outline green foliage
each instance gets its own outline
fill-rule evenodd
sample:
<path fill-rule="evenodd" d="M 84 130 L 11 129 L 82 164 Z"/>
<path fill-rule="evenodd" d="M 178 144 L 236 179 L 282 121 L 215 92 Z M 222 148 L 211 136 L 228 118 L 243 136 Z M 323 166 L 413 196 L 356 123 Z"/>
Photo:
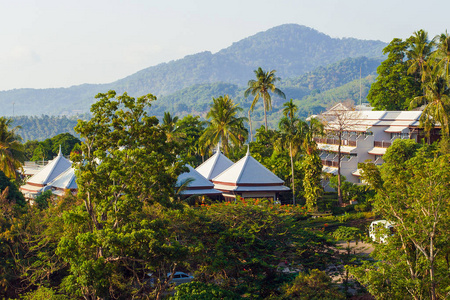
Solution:
<path fill-rule="evenodd" d="M 67 296 L 59 294 L 56 293 L 53 289 L 41 286 L 39 286 L 38 289 L 32 292 L 29 292 L 22 296 L 21 297 L 20 299 L 27 300 L 40 300 L 44 299 L 49 300 L 65 300 L 69 299 Z"/>
<path fill-rule="evenodd" d="M 448 292 L 449 280 L 449 272 L 448 257 L 450 246 L 448 240 L 450 220 L 450 207 L 448 201 L 450 194 L 449 178 L 450 168 L 448 154 L 442 153 L 435 145 L 419 147 L 406 141 L 396 141 L 393 146 L 389 148 L 385 156 L 385 163 L 379 169 L 370 164 L 362 167 L 364 172 L 361 177 L 375 189 L 376 195 L 373 201 L 374 211 L 395 226 L 395 234 L 388 237 L 386 244 L 377 244 L 373 253 L 376 262 L 372 264 L 366 264 L 359 268 L 351 269 L 361 283 L 365 284 L 370 292 L 382 299 L 406 299 L 429 298 L 433 299 L 444 298 Z M 396 154 L 395 150 L 401 152 Z"/>
<path fill-rule="evenodd" d="M 158 270 L 161 274 L 168 273 L 187 253 L 187 249 L 165 230 L 170 220 L 158 218 L 157 211 L 152 211 L 151 204 L 160 203 L 168 207 L 180 207 L 173 198 L 176 179 L 183 169 L 182 164 L 176 161 L 177 143 L 168 140 L 164 129 L 159 126 L 156 117 L 148 116 L 145 111 L 156 98 L 151 94 L 135 99 L 125 94 L 116 97 L 114 90 L 95 96 L 98 100 L 91 108 L 93 116 L 89 121 L 79 121 L 76 130 L 84 140 L 81 146 L 83 155 L 73 155 L 76 168 L 78 195 L 85 203 L 76 210 L 64 213 L 64 235 L 59 242 L 57 253 L 70 266 L 69 275 L 64 278 L 63 287 L 70 294 L 87 297 L 111 297 L 114 292 L 126 297 L 142 293 L 145 285 L 140 281 L 150 269 Z"/>
<path fill-rule="evenodd" d="M 323 189 L 321 185 L 322 163 L 317 151 L 316 151 L 304 157 L 303 164 L 304 181 L 303 183 L 304 191 L 304 195 L 308 209 L 313 210 L 317 210 L 317 203 L 323 193 Z"/>
<path fill-rule="evenodd" d="M 23 208 L 26 204 L 23 194 L 20 192 L 16 184 L 9 179 L 5 174 L 5 173 L 0 170 L 0 191 L 3 192 L 7 189 L 6 198 L 9 203 L 17 204 Z"/>
<path fill-rule="evenodd" d="M 4 172 L 6 176 L 10 178 L 17 179 L 18 175 L 17 170 L 21 169 L 24 158 L 24 148 L 21 142 L 21 137 L 17 133 L 18 127 L 10 128 L 13 120 L 2 117 L 0 117 L 0 170 Z"/>
<path fill-rule="evenodd" d="M 332 281 L 330 277 L 324 272 L 313 268 L 308 274 L 300 273 L 299 274 L 292 283 L 286 284 L 283 288 L 283 296 L 279 299 L 293 299 L 316 300 L 331 300 L 346 299 L 345 295 L 339 291 L 336 285 Z"/>
<path fill-rule="evenodd" d="M 415 80 L 414 76 L 407 73 L 408 69 L 407 61 L 405 61 L 406 53 L 409 43 L 395 37 L 387 47 L 383 49 L 383 53 L 388 55 L 387 59 L 383 61 L 377 69 L 378 76 L 376 82 L 371 87 L 367 99 L 376 110 L 404 110 L 409 108 L 409 103 L 413 98 L 421 93 L 420 83 Z"/>
<path fill-rule="evenodd" d="M 231 98 L 226 95 L 217 98 L 213 98 L 213 103 L 207 115 L 208 121 L 206 128 L 199 141 L 207 146 L 214 146 L 220 142 L 225 155 L 228 155 L 232 147 L 241 147 L 247 138 L 248 132 L 243 123 L 248 119 L 244 117 L 238 117 L 237 114 L 242 110 Z"/>
<path fill-rule="evenodd" d="M 49 201 L 53 195 L 51 190 L 46 190 L 48 191 L 43 192 L 34 199 L 34 201 L 36 205 L 39 209 L 47 209 L 49 206 Z"/>
<path fill-rule="evenodd" d="M 170 297 L 171 300 L 217 300 L 215 299 L 231 300 L 240 298 L 238 294 L 232 292 L 226 289 L 221 288 L 214 284 L 207 284 L 199 282 L 193 282 L 189 283 L 183 284 L 178 287 L 176 292 L 174 296 Z"/>

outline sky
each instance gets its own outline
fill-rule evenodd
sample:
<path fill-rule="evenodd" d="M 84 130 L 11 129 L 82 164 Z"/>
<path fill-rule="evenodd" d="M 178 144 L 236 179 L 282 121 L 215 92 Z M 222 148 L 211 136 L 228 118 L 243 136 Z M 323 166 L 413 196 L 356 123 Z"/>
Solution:
<path fill-rule="evenodd" d="M 450 28 L 448 13 L 450 9 L 450 0 L 430 0 L 426 2 L 419 0 L 322 0 L 318 1 L 294 0 L 228 0 L 224 1 L 208 0 L 61 0 L 0 0 L 0 91 L 21 88 L 49 88 L 66 87 L 87 83 L 109 83 L 125 77 L 145 68 L 204 51 L 215 53 L 246 37 L 282 24 L 293 23 L 308 26 L 335 38 L 351 37 L 361 39 L 389 42 L 394 38 L 408 38 L 415 30 L 424 29 L 432 37 Z"/>

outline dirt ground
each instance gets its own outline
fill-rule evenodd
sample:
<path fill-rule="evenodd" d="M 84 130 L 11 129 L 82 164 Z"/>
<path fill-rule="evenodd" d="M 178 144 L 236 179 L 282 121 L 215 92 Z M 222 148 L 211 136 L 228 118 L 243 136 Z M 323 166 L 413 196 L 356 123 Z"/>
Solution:
<path fill-rule="evenodd" d="M 352 253 L 358 254 L 362 254 L 369 255 L 374 249 L 374 248 L 371 243 L 361 242 L 361 241 L 356 244 L 355 242 L 351 242 L 350 245 L 351 250 L 352 248 Z M 342 249 L 338 250 L 341 252 L 346 252 L 345 248 L 347 247 L 347 243 L 345 242 L 339 242 L 338 245 L 344 249 Z"/>

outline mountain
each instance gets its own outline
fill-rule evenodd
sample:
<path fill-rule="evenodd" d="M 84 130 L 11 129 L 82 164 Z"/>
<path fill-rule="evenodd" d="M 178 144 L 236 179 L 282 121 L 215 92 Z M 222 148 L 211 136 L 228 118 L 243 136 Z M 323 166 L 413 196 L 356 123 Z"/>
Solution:
<path fill-rule="evenodd" d="M 298 77 L 319 67 L 324 67 L 332 63 L 336 63 L 349 57 L 365 56 L 371 58 L 380 58 L 386 43 L 379 41 L 361 40 L 350 38 L 332 38 L 313 29 L 300 25 L 289 24 L 275 27 L 232 44 L 231 46 L 216 53 L 204 52 L 187 56 L 181 59 L 147 68 L 120 80 L 107 84 L 88 84 L 56 89 L 18 89 L 0 92 L 0 104 L 3 108 L 0 114 L 5 115 L 12 115 L 12 103 L 14 103 L 14 114 L 19 115 L 51 115 L 70 114 L 88 112 L 91 104 L 95 101 L 94 96 L 98 93 L 113 89 L 120 93 L 127 91 L 129 95 L 136 96 L 151 93 L 158 96 L 160 102 L 170 98 L 166 96 L 175 94 L 193 86 L 202 86 L 209 84 L 230 84 L 243 88 L 248 80 L 254 77 L 253 71 L 259 67 L 268 70 L 277 69 L 277 76 L 285 79 Z M 169 103 L 155 105 L 168 107 Z M 197 105 L 195 100 L 188 105 Z"/>

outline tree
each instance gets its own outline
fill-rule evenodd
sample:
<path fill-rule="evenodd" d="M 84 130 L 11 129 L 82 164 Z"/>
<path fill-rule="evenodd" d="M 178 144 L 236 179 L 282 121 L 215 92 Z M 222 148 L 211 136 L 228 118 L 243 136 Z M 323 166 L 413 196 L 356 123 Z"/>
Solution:
<path fill-rule="evenodd" d="M 279 121 L 279 128 L 281 133 L 280 138 L 280 143 L 288 147 L 290 159 L 291 167 L 292 188 L 293 192 L 293 204 L 296 205 L 295 198 L 295 187 L 294 164 L 294 158 L 297 154 L 301 148 L 303 140 L 303 132 L 302 127 L 304 126 L 304 122 L 294 117 L 290 118 L 284 117 Z"/>
<path fill-rule="evenodd" d="M 68 211 L 64 217 L 64 234 L 58 245 L 57 254 L 69 264 L 69 275 L 64 278 L 63 286 L 68 293 L 88 299 L 107 298 L 119 294 L 129 299 L 144 288 L 143 280 L 150 269 L 161 273 L 173 271 L 175 265 L 188 251 L 164 231 L 168 220 L 158 219 L 154 204 L 167 207 L 176 207 L 180 205 L 173 201 L 174 187 L 178 176 L 184 169 L 181 163 L 177 162 L 174 149 L 176 143 L 168 141 L 165 131 L 158 124 L 158 119 L 145 112 L 156 98 L 150 94 L 136 99 L 125 94 L 116 97 L 115 91 L 96 95 L 97 101 L 91 106 L 92 119 L 88 121 L 79 120 L 75 129 L 84 141 L 81 146 L 82 155 L 73 155 L 76 172 L 79 198 L 83 200 L 83 205 L 74 210 Z M 159 290 L 158 298 L 162 295 Z"/>
<path fill-rule="evenodd" d="M 338 201 L 339 205 L 342 205 L 343 201 L 341 186 L 341 166 L 342 154 L 341 149 L 343 138 L 344 132 L 352 131 L 357 123 L 361 118 L 361 114 L 356 110 L 351 102 L 344 103 L 339 103 L 325 113 L 320 116 L 321 121 L 323 122 L 328 135 L 336 136 L 338 140 L 338 147 L 337 151 L 338 155 L 337 160 L 338 158 L 337 164 L 338 162 L 337 172 L 338 184 L 337 188 L 338 194 Z"/>
<path fill-rule="evenodd" d="M 168 141 L 174 141 L 181 142 L 182 137 L 179 131 L 179 127 L 177 125 L 178 120 L 178 116 L 174 116 L 173 118 L 169 112 L 164 112 L 164 115 L 163 120 L 161 125 L 164 129 L 166 132 L 167 137 Z"/>
<path fill-rule="evenodd" d="M 360 165 L 362 169 L 362 178 L 377 192 L 373 204 L 375 212 L 394 225 L 395 233 L 387 238 L 387 243 L 376 245 L 374 256 L 377 262 L 372 265 L 366 264 L 359 268 L 355 268 L 353 272 L 363 284 L 368 284 L 369 291 L 374 295 L 380 295 L 380 298 L 405 297 L 405 293 L 409 294 L 410 299 L 419 299 L 428 298 L 432 299 L 445 298 L 448 292 L 450 269 L 449 261 L 450 245 L 448 240 L 450 220 L 450 206 L 448 200 L 450 196 L 450 174 L 449 155 L 441 153 L 434 145 L 425 145 L 421 147 L 408 140 L 396 140 L 383 157 L 385 162 L 379 169 L 372 164 Z M 401 152 L 397 154 L 398 149 L 406 149 Z"/>
<path fill-rule="evenodd" d="M 290 101 L 283 104 L 283 114 L 285 117 L 289 117 L 292 121 L 293 118 L 295 118 L 295 114 L 298 110 L 298 106 L 293 103 L 293 99 L 290 99 Z"/>
<path fill-rule="evenodd" d="M 20 127 L 15 127 L 10 130 L 9 128 L 13 121 L 4 117 L 0 117 L 0 169 L 4 172 L 7 177 L 16 179 L 18 176 L 16 170 L 22 168 L 22 163 L 25 157 L 23 144 L 22 146 L 21 142 L 21 138 L 16 132 Z"/>
<path fill-rule="evenodd" d="M 281 80 L 277 77 L 275 77 L 275 70 L 268 72 L 263 71 L 260 66 L 258 69 L 254 71 L 257 79 L 248 81 L 248 87 L 244 93 L 244 97 L 248 97 L 250 94 L 254 96 L 250 109 L 253 110 L 256 104 L 261 97 L 263 101 L 264 111 L 265 128 L 267 132 L 268 128 L 267 121 L 267 116 L 266 111 L 271 110 L 272 104 L 270 92 L 274 93 L 276 95 L 285 99 L 285 94 L 279 89 L 275 87 L 275 82 Z"/>
<path fill-rule="evenodd" d="M 435 65 L 440 71 L 440 75 L 446 79 L 448 84 L 450 84 L 450 36 L 447 31 L 436 37 L 435 40 L 438 40 L 437 49 L 433 54 L 433 58 L 435 61 Z"/>
<path fill-rule="evenodd" d="M 383 54 L 388 54 L 388 56 L 377 69 L 378 76 L 376 81 L 371 86 L 367 99 L 376 110 L 403 110 L 409 108 L 409 102 L 421 93 L 420 82 L 416 81 L 413 75 L 408 74 L 408 67 L 405 60 L 406 52 L 409 43 L 395 37 L 383 50 Z"/>
<path fill-rule="evenodd" d="M 248 133 L 244 126 L 245 117 L 239 117 L 236 115 L 243 110 L 227 95 L 216 98 L 213 98 L 213 103 L 211 106 L 210 110 L 207 114 L 208 121 L 208 125 L 200 139 L 202 143 L 206 143 L 209 145 L 215 145 L 221 141 L 223 149 L 225 156 L 230 152 L 230 142 L 237 146 L 242 145 L 245 140 L 246 140 Z"/>
<path fill-rule="evenodd" d="M 426 132 L 430 132 L 432 127 L 438 122 L 441 127 L 442 133 L 447 136 L 449 135 L 450 94 L 450 89 L 447 80 L 439 74 L 440 70 L 438 68 L 434 68 L 429 71 L 429 74 L 422 86 L 424 90 L 424 95 L 415 98 L 411 103 L 412 108 L 423 105 L 426 105 L 421 115 L 420 120 L 421 126 L 423 126 Z"/>
<path fill-rule="evenodd" d="M 409 47 L 407 52 L 409 68 L 408 66 L 408 74 L 416 74 L 422 83 L 424 83 L 430 69 L 427 61 L 430 55 L 435 44 L 435 41 L 429 41 L 427 32 L 421 29 L 421 30 L 414 32 L 413 36 L 408 39 Z"/>
<path fill-rule="evenodd" d="M 323 124 L 313 117 L 311 120 L 302 127 L 304 131 L 302 148 L 306 154 L 302 163 L 302 167 L 304 172 L 304 179 L 303 183 L 304 191 L 304 195 L 308 209 L 313 210 L 317 210 L 317 201 L 322 196 L 323 190 L 321 183 L 322 167 L 322 162 L 319 155 L 316 142 L 314 141 L 314 137 L 321 136 L 323 135 L 324 128 Z"/>

